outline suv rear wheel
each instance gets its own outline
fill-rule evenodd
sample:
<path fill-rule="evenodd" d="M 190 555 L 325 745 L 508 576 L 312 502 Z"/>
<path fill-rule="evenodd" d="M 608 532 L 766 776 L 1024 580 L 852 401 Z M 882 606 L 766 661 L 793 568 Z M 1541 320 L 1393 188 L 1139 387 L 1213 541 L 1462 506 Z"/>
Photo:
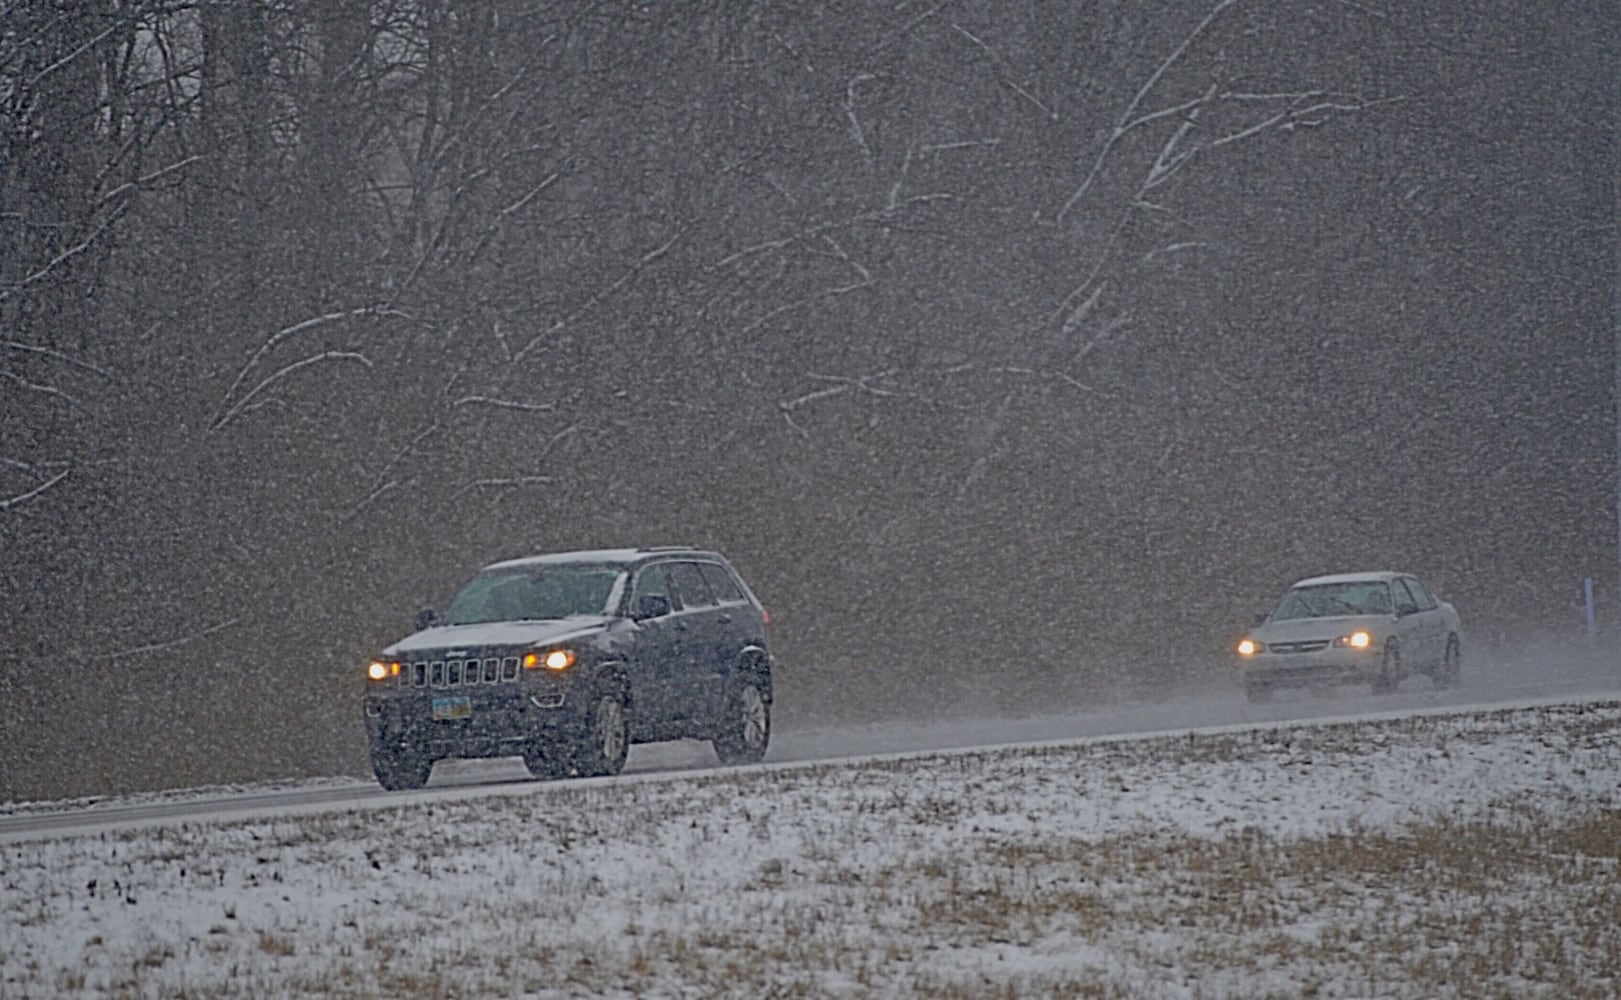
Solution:
<path fill-rule="evenodd" d="M 716 753 L 721 762 L 728 765 L 754 763 L 762 759 L 768 746 L 770 733 L 770 707 L 764 696 L 758 678 L 746 677 L 735 685 L 727 701 L 727 706 L 720 727 L 712 741 Z"/>

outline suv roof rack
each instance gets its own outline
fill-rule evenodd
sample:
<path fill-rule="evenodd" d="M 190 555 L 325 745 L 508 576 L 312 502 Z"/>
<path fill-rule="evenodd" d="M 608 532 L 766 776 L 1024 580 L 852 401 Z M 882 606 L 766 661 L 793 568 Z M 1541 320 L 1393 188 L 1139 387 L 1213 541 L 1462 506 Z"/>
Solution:
<path fill-rule="evenodd" d="M 663 546 L 644 546 L 638 547 L 636 551 L 642 552 L 691 551 L 695 551 L 696 547 L 689 545 L 665 545 Z"/>

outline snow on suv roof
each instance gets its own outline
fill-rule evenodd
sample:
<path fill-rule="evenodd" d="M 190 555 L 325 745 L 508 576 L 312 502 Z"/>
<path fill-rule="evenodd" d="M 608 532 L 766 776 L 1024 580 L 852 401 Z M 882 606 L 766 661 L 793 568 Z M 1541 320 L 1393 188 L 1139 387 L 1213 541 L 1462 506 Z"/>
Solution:
<path fill-rule="evenodd" d="M 1326 575 L 1301 580 L 1292 585 L 1291 589 L 1299 587 L 1373 581 L 1388 582 L 1397 577 L 1410 575 L 1392 571 L 1366 571 L 1362 572 Z"/>
<path fill-rule="evenodd" d="M 530 556 L 501 561 L 485 566 L 484 570 L 504 569 L 523 566 L 589 564 L 622 564 L 634 562 L 652 555 L 669 552 L 679 552 L 706 556 L 711 554 L 685 546 L 586 550 Z"/>

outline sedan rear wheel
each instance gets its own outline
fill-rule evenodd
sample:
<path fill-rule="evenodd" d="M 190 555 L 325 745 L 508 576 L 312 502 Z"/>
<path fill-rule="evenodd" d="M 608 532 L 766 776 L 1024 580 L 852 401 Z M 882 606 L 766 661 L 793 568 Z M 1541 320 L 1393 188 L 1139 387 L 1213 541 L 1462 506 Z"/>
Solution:
<path fill-rule="evenodd" d="M 1461 668 L 1461 654 L 1459 641 L 1456 635 L 1448 637 L 1442 662 L 1431 673 L 1432 684 L 1439 689 L 1450 688 L 1458 682 Z"/>

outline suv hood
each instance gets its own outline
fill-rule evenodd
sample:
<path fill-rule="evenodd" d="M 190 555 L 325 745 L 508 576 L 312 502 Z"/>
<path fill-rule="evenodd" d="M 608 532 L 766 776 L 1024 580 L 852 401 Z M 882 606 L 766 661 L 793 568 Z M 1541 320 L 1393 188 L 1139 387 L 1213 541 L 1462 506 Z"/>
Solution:
<path fill-rule="evenodd" d="M 1250 632 L 1253 638 L 1263 643 L 1288 642 L 1318 639 L 1331 639 L 1359 630 L 1377 632 L 1390 621 L 1390 615 L 1351 615 L 1343 616 L 1279 620 L 1268 620 Z"/>
<path fill-rule="evenodd" d="M 400 640 L 383 651 L 383 656 L 398 656 L 432 649 L 465 648 L 469 649 L 493 646 L 527 646 L 552 643 L 599 631 L 612 619 L 602 616 L 575 616 L 566 619 L 543 621 L 526 621 L 434 626 Z"/>

